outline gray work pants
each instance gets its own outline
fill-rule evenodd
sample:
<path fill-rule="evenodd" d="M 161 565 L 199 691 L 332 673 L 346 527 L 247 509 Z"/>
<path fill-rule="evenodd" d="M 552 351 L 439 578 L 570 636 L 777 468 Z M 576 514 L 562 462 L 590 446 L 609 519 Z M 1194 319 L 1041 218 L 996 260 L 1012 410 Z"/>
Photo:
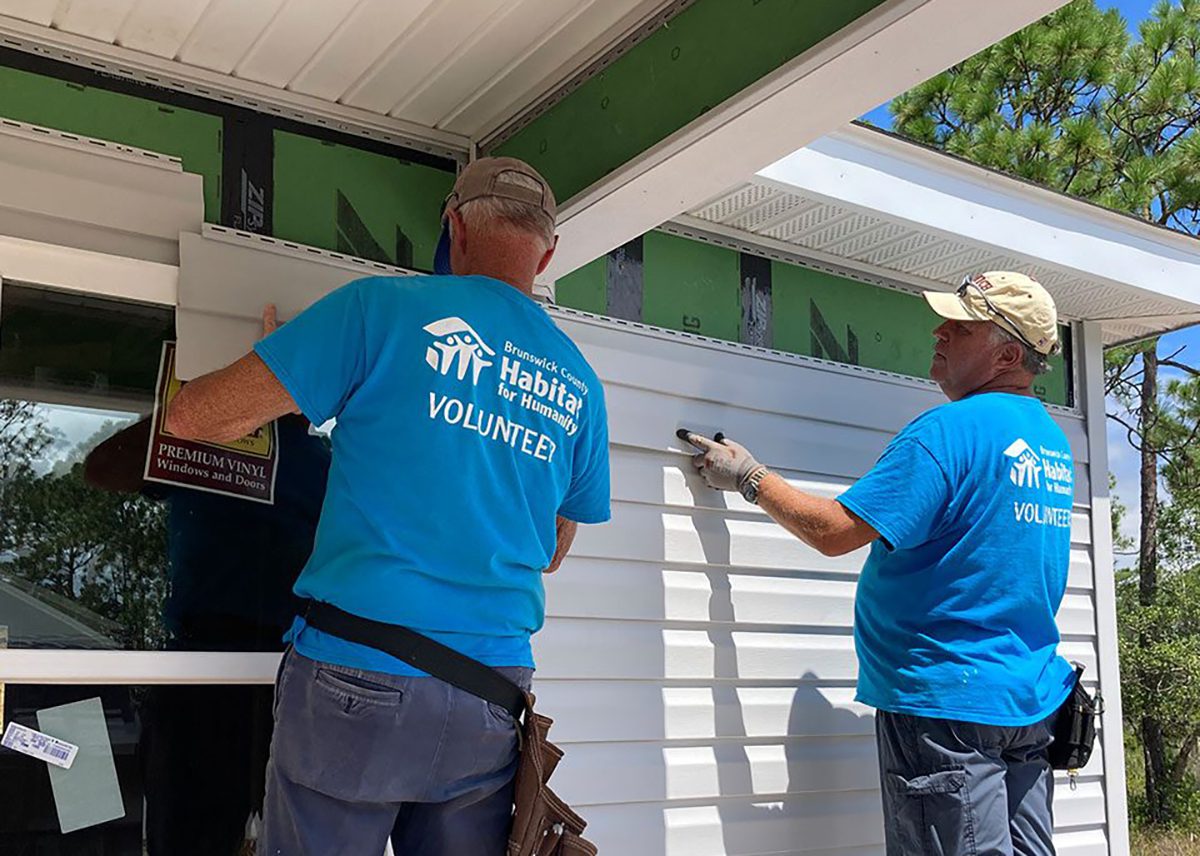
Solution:
<path fill-rule="evenodd" d="M 288 648 L 276 683 L 275 726 L 267 775 L 262 838 L 257 852 L 263 856 L 381 856 L 390 837 L 395 856 L 502 856 L 506 848 L 512 804 L 512 782 L 518 754 L 516 725 L 508 712 L 432 677 L 400 677 L 313 661 Z M 513 667 L 497 670 L 527 689 L 533 670 Z"/>
<path fill-rule="evenodd" d="M 877 711 L 875 723 L 880 764 L 887 856 L 1053 856 L 1053 777 L 1046 751 L 1052 740 L 1051 719 L 1027 727 L 998 727 Z"/>

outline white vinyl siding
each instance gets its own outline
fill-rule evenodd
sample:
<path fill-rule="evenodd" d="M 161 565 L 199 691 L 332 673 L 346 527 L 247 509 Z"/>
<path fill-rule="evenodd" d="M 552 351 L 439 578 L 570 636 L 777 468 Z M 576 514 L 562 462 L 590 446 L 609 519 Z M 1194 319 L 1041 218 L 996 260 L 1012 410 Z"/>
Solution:
<path fill-rule="evenodd" d="M 580 346 L 606 385 L 612 447 L 613 522 L 583 527 L 569 559 L 547 582 L 547 624 L 535 639 L 538 705 L 557 720 L 551 736 L 568 751 L 553 784 L 590 822 L 589 832 L 604 853 L 626 856 L 882 855 L 882 823 L 871 710 L 854 703 L 853 596 L 863 551 L 836 559 L 821 556 L 773 524 L 759 508 L 702 486 L 674 432 L 679 427 L 725 432 L 751 446 L 760 459 L 806 490 L 833 497 L 869 468 L 893 434 L 917 414 L 942 402 L 936 387 L 924 382 L 554 310 L 555 319 Z M 258 310 L 272 300 L 286 319 L 349 277 L 382 271 L 335 255 L 205 227 L 202 235 L 185 235 L 180 259 L 178 325 L 189 376 L 216 368 L 241 355 L 256 334 Z M 1091 686 L 1103 670 L 1117 701 L 1112 577 L 1093 579 L 1092 533 L 1107 530 L 1105 457 L 1092 480 L 1088 437 L 1103 444 L 1102 402 L 1089 385 L 1084 398 L 1100 420 L 1098 429 L 1073 412 L 1054 410 L 1076 457 L 1077 477 L 1068 591 L 1060 615 L 1064 654 L 1085 664 Z M 274 675 L 274 655 L 88 652 L 2 652 L 0 673 L 22 680 L 268 682 Z M 1071 791 L 1060 779 L 1055 806 L 1061 855 L 1100 856 L 1109 852 L 1106 806 L 1120 805 L 1124 784 L 1119 759 L 1110 782 L 1102 746 Z M 1094 380 L 1099 339 L 1085 337 L 1089 384 Z M 1111 826 L 1115 853 L 1123 851 L 1123 818 Z M 1095 491 L 1103 511 L 1095 530 L 1089 514 Z M 1111 574 L 1111 558 L 1103 555 L 1099 566 Z"/>
<path fill-rule="evenodd" d="M 854 590 L 866 551 L 827 559 L 793 537 L 739 496 L 711 491 L 694 475 L 675 429 L 723 430 L 800 488 L 832 498 L 869 468 L 891 437 L 911 418 L 945 399 L 929 384 L 564 313 L 560 324 L 582 348 L 605 384 L 612 442 L 613 522 L 582 528 L 570 557 L 547 584 L 547 627 L 535 637 L 539 705 L 557 719 L 553 735 L 568 752 L 555 777 L 556 788 L 590 820 L 590 833 L 602 851 L 635 856 L 750 856 L 754 854 L 882 854 L 882 820 L 871 710 L 853 701 L 856 669 L 852 632 Z M 1098 672 L 1091 536 L 1087 435 L 1082 417 L 1056 409 L 1077 461 L 1077 489 L 1068 590 L 1059 616 L 1064 656 L 1083 663 L 1093 686 Z M 1066 854 L 1106 854 L 1103 752 L 1097 751 L 1072 792 L 1061 776 L 1055 804 L 1059 846 Z"/>

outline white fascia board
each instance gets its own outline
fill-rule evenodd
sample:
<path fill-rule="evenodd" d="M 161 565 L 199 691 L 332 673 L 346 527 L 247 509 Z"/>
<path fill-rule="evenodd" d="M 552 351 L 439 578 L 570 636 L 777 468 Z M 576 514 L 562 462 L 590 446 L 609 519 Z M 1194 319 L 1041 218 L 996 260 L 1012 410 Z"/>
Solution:
<path fill-rule="evenodd" d="M 1064 0 L 1013 0 L 1003 3 L 978 3 L 959 0 L 889 0 L 566 202 L 560 209 L 560 246 L 546 278 L 555 279 L 735 185 L 758 170 L 1063 5 Z"/>
<path fill-rule="evenodd" d="M 1200 297 L 1194 284 L 1200 279 L 1200 240 L 1126 217 L 864 128 L 850 127 L 824 137 L 759 172 L 758 177 L 783 190 L 861 210 L 923 230 L 1076 271 L 1088 279 L 1125 290 L 1135 289 L 1188 302 L 1200 308 Z"/>

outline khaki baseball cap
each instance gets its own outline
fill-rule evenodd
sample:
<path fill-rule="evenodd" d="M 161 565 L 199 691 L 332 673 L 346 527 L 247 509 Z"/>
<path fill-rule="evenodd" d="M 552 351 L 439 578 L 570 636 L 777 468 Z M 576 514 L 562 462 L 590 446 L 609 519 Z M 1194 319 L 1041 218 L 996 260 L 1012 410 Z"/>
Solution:
<path fill-rule="evenodd" d="M 446 209 L 451 210 L 471 200 L 487 197 L 503 198 L 536 206 L 548 217 L 552 226 L 556 221 L 556 202 L 549 184 L 532 166 L 516 158 L 504 157 L 484 157 L 469 163 L 459 175 L 446 204 Z"/>
<path fill-rule="evenodd" d="M 937 314 L 946 319 L 964 321 L 991 321 L 1043 355 L 1051 355 L 1059 351 L 1057 313 L 1053 299 L 1042 285 L 1027 275 L 1015 272 L 995 271 L 967 276 L 955 293 L 924 291 L 923 296 Z"/>

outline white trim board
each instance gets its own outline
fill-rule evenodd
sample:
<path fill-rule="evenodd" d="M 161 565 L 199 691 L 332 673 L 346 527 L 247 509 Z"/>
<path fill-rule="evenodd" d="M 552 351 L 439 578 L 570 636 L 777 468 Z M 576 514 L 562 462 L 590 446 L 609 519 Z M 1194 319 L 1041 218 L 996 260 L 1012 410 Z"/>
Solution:
<path fill-rule="evenodd" d="M 890 98 L 1061 6 L 1065 0 L 1017 0 L 991 4 L 963 3 L 958 0 L 887 0 L 879 6 L 570 199 L 560 206 L 560 247 L 546 278 L 556 279 L 744 180 L 747 176 Z M 930 40 L 929 33 L 954 33 L 954 38 Z"/>
<path fill-rule="evenodd" d="M 7 282 L 170 306 L 177 304 L 178 266 L 85 250 L 0 235 L 0 280 Z"/>

